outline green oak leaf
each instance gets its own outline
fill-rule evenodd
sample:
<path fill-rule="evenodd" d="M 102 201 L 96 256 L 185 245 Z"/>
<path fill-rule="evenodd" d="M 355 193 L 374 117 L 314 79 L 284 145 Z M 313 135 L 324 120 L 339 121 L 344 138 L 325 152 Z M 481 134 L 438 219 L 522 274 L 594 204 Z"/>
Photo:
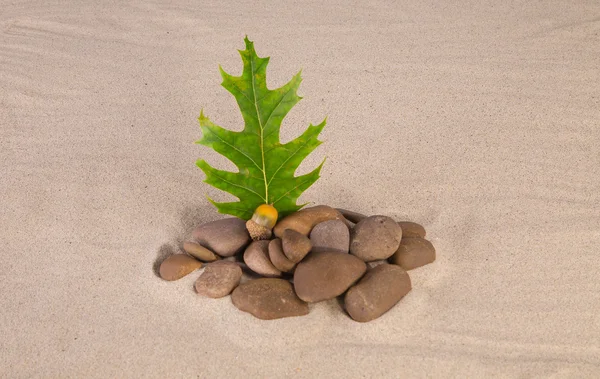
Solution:
<path fill-rule="evenodd" d="M 204 182 L 233 195 L 240 200 L 235 202 L 216 202 L 208 197 L 211 203 L 215 205 L 219 213 L 232 215 L 247 220 L 251 218 L 255 209 L 262 204 L 272 204 L 278 211 L 280 218 L 300 209 L 309 203 L 296 205 L 298 197 L 318 179 L 325 159 L 312 172 L 296 177 L 295 172 L 303 160 L 322 142 L 317 139 L 326 123 L 326 118 L 318 125 L 310 125 L 300 136 L 285 144 L 280 144 L 280 128 L 283 119 L 295 104 L 303 98 L 296 94 L 301 81 L 301 72 L 295 75 L 288 83 L 277 89 L 268 90 L 266 80 L 266 70 L 270 57 L 258 58 L 253 43 L 246 36 L 245 40 L 246 50 L 239 50 L 243 63 L 243 74 L 238 77 L 228 74 L 219 66 L 223 81 L 221 85 L 234 96 L 242 113 L 245 126 L 241 132 L 236 132 L 225 129 L 211 122 L 202 110 L 198 119 L 203 137 L 196 143 L 208 146 L 227 158 L 237 166 L 239 173 L 216 169 L 200 158 L 195 164 L 207 175 Z"/>

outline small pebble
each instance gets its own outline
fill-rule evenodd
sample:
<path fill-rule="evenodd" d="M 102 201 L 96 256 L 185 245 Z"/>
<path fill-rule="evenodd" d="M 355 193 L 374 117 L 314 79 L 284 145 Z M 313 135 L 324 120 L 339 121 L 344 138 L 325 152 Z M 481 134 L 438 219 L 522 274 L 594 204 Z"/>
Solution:
<path fill-rule="evenodd" d="M 243 258 L 246 264 L 251 270 L 260 275 L 267 277 L 278 277 L 282 275 L 281 271 L 274 266 L 270 260 L 268 251 L 268 247 L 270 242 L 269 240 L 259 240 L 251 243 L 244 253 Z"/>
<path fill-rule="evenodd" d="M 260 319 L 267 320 L 277 319 L 287 317 L 303 316 L 309 313 L 308 304 L 298 298 L 289 282 L 283 279 L 267 278 L 261 278 L 259 279 L 251 280 L 237 287 L 233 292 L 231 297 L 234 305 L 242 311 L 247 312 Z"/>
<path fill-rule="evenodd" d="M 217 260 L 220 258 L 208 249 L 197 243 L 187 241 L 189 242 L 184 242 L 183 246 L 183 250 L 190 255 L 201 261 L 206 262 L 212 262 Z"/>
<path fill-rule="evenodd" d="M 159 273 L 162 279 L 169 281 L 177 280 L 202 267 L 202 263 L 186 254 L 176 254 L 170 256 L 162 262 L 159 269 Z"/>
<path fill-rule="evenodd" d="M 354 226 L 351 232 L 350 239 L 350 253 L 365 261 L 365 262 L 389 258 L 398 249 L 402 236 L 402 229 L 392 218 L 380 215 L 375 215 L 364 219 Z"/>
<path fill-rule="evenodd" d="M 343 221 L 339 220 L 330 220 L 317 224 L 310 233 L 310 239 L 312 246 L 311 251 L 315 252 L 324 251 L 337 251 L 345 253 L 348 253 L 349 249 L 349 240 L 350 236 L 349 229 Z"/>
<path fill-rule="evenodd" d="M 278 269 L 283 272 L 291 272 L 295 269 L 296 264 L 288 259 L 283 252 L 282 243 L 281 239 L 277 238 L 270 241 L 268 248 L 269 257 L 272 264 Z"/>
<path fill-rule="evenodd" d="M 296 268 L 294 272 L 294 287 L 299 298 L 308 302 L 316 302 L 331 299 L 342 294 L 364 274 L 366 270 L 366 266 L 365 262 L 354 256 L 346 253 L 334 252 L 320 252 L 309 254 Z"/>
<path fill-rule="evenodd" d="M 285 217 L 278 222 L 273 230 L 275 236 L 281 238 L 286 229 L 292 229 L 306 236 L 308 236 L 314 226 L 324 221 L 338 219 L 344 219 L 340 212 L 331 207 L 323 205 L 305 208 L 304 208 Z"/>
<path fill-rule="evenodd" d="M 300 233 L 296 231 L 291 229 L 286 229 L 283 233 L 281 238 L 283 251 L 286 257 L 291 261 L 295 263 L 299 262 L 310 252 L 311 248 L 311 244 L 310 240 L 307 236 Z"/>
<path fill-rule="evenodd" d="M 392 263 L 400 266 L 406 270 L 411 270 L 425 265 L 434 262 L 436 258 L 436 252 L 434 247 L 431 242 L 422 238 L 402 238 L 400 246 L 390 259 L 390 263 Z"/>
<path fill-rule="evenodd" d="M 206 223 L 199 226 L 194 229 L 192 236 L 199 244 L 209 249 L 215 253 L 223 257 L 227 257 L 232 256 L 242 251 L 250 243 L 251 239 L 246 228 L 246 221 L 236 217 L 232 217 Z"/>
<path fill-rule="evenodd" d="M 400 221 L 398 223 L 402 229 L 402 238 L 425 238 L 426 234 L 425 228 L 421 225 L 413 222 L 407 221 Z"/>
<path fill-rule="evenodd" d="M 220 260 L 206 265 L 204 271 L 200 276 L 195 283 L 196 292 L 200 295 L 212 298 L 220 298 L 228 295 L 239 285 L 242 275 L 242 270 L 239 264 L 232 262 Z"/>
<path fill-rule="evenodd" d="M 353 319 L 360 322 L 367 322 L 376 319 L 388 311 L 402 299 L 412 288 L 409 275 L 400 267 L 396 265 L 382 264 L 368 271 L 364 277 L 346 293 L 344 301 L 346 310 Z"/>

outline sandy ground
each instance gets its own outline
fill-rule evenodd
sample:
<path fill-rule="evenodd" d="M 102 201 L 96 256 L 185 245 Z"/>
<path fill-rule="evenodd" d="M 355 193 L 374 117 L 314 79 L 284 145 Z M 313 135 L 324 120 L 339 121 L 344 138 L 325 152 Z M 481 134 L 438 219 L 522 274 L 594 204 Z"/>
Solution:
<path fill-rule="evenodd" d="M 2 263 L 0 267 L 0 377 L 101 377 L 213 378 L 504 377 L 598 378 L 600 367 L 600 7 L 599 1 L 479 1 L 265 2 L 146 2 L 74 2 L 0 0 L 0 226 Z M 201 136 L 197 120 L 201 107 L 217 124 L 240 131 L 243 121 L 233 97 L 220 86 L 219 64 L 235 75 L 242 69 L 238 52 L 247 33 L 261 56 L 272 56 L 267 78 L 271 89 L 284 83 L 302 67 L 304 80 L 299 92 L 304 98 L 283 122 L 282 138 L 285 142 L 328 115 L 323 144 L 299 168 L 306 173 L 327 156 L 321 178 L 300 200 L 423 223 L 439 254 L 436 263 L 410 272 L 414 288 L 395 308 L 376 321 L 364 325 L 348 319 L 335 300 L 313 305 L 309 316 L 265 322 L 237 310 L 228 299 L 210 300 L 198 297 L 192 288 L 198 272 L 171 284 L 156 277 L 152 268 L 157 257 L 175 251 L 194 225 L 223 217 L 205 200 L 205 194 L 222 201 L 231 197 L 203 183 L 204 175 L 194 164 L 201 156 L 217 167 L 231 169 L 233 164 L 195 142 Z"/>

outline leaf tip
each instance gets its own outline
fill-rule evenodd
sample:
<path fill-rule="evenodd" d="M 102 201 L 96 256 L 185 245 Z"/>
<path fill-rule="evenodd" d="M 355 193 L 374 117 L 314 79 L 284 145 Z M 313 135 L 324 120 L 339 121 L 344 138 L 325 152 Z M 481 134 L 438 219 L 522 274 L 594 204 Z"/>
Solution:
<path fill-rule="evenodd" d="M 218 208 L 217 203 L 206 194 L 204 194 L 205 198 L 214 206 Z"/>
<path fill-rule="evenodd" d="M 249 40 L 248 36 L 246 34 L 246 38 L 245 36 L 244 40 L 246 48 L 246 52 L 247 51 L 251 52 L 254 51 L 254 42 Z"/>

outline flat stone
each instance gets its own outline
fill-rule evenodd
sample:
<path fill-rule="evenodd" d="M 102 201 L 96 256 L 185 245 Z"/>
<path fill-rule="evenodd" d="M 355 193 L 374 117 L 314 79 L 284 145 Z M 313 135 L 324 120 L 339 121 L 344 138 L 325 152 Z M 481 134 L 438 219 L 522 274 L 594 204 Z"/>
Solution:
<path fill-rule="evenodd" d="M 413 222 L 407 221 L 400 221 L 398 223 L 402 229 L 402 238 L 425 238 L 426 234 L 425 228 L 421 225 Z"/>
<path fill-rule="evenodd" d="M 400 267 L 396 265 L 382 264 L 368 271 L 363 278 L 346 293 L 344 301 L 346 310 L 353 319 L 360 322 L 367 322 L 376 319 L 388 311 L 402 299 L 412 288 L 409 275 Z"/>
<path fill-rule="evenodd" d="M 434 247 L 431 242 L 422 238 L 402 238 L 401 242 L 399 247 L 389 260 L 392 263 L 400 266 L 406 270 L 411 270 L 425 265 L 434 262 L 436 258 L 436 252 Z"/>
<path fill-rule="evenodd" d="M 205 262 L 211 262 L 215 261 L 220 258 L 211 251 L 203 246 L 195 242 L 191 242 L 187 241 L 189 242 L 184 242 L 183 246 L 183 250 L 190 255 L 199 260 Z"/>
<path fill-rule="evenodd" d="M 296 265 L 293 261 L 289 260 L 285 255 L 283 251 L 281 239 L 275 238 L 269 242 L 268 249 L 269 257 L 272 264 L 279 270 L 283 272 L 293 272 Z"/>
<path fill-rule="evenodd" d="M 235 217 L 231 217 L 206 223 L 196 227 L 192 233 L 192 238 L 201 245 L 209 249 L 215 253 L 223 257 L 227 257 L 232 256 L 242 251 L 250 243 L 251 239 L 246 228 L 246 221 Z"/>
<path fill-rule="evenodd" d="M 170 256 L 162 262 L 159 269 L 159 273 L 162 279 L 169 281 L 177 280 L 202 267 L 202 263 L 186 254 L 176 254 Z"/>
<path fill-rule="evenodd" d="M 282 248 L 285 255 L 289 260 L 295 263 L 299 262 L 310 252 L 311 248 L 311 244 L 310 240 L 307 236 L 300 233 L 292 229 L 288 229 L 283 232 L 283 234 L 281 238 L 282 242 Z"/>
<path fill-rule="evenodd" d="M 354 226 L 350 235 L 350 253 L 367 262 L 376 260 L 387 259 L 397 250 L 402 238 L 402 229 L 392 218 L 380 215 L 375 215 L 364 219 Z"/>
<path fill-rule="evenodd" d="M 278 277 L 282 275 L 281 271 L 274 266 L 270 260 L 268 251 L 268 247 L 270 242 L 269 240 L 258 240 L 251 243 L 246 250 L 243 257 L 245 263 L 249 269 L 262 276 L 269 277 Z"/>
<path fill-rule="evenodd" d="M 313 228 L 310 234 L 310 239 L 312 246 L 311 251 L 315 252 L 324 251 L 337 251 L 345 253 L 348 253 L 349 249 L 349 242 L 350 236 L 349 229 L 343 221 L 339 220 L 330 220 L 318 224 Z"/>
<path fill-rule="evenodd" d="M 309 313 L 308 304 L 298 298 L 293 289 L 292 285 L 287 281 L 282 279 L 268 278 L 259 278 L 261 279 L 252 280 L 238 286 L 233 292 L 231 297 L 234 305 L 242 311 L 247 312 L 260 319 L 267 320 L 277 319 L 287 317 L 303 316 Z"/>
<path fill-rule="evenodd" d="M 306 236 L 308 236 L 314 226 L 324 221 L 338 219 L 343 220 L 344 218 L 340 212 L 331 207 L 324 205 L 317 206 L 305 208 L 293 213 L 282 219 L 276 224 L 273 230 L 275 236 L 281 238 L 286 229 L 292 229 Z"/>
<path fill-rule="evenodd" d="M 220 260 L 206 265 L 204 271 L 196 281 L 195 286 L 196 292 L 200 295 L 212 298 L 220 298 L 228 295 L 239 285 L 242 275 L 242 270 L 239 264 L 233 262 Z"/>
<path fill-rule="evenodd" d="M 365 262 L 354 256 L 349 254 L 338 252 L 318 252 L 314 253 L 310 253 L 302 262 L 298 264 L 294 273 L 294 287 L 299 298 L 308 302 L 316 302 L 334 298 L 342 294 L 364 274 L 366 270 L 366 266 Z"/>
<path fill-rule="evenodd" d="M 340 208 L 334 208 L 337 210 L 349 221 L 355 224 L 359 222 L 368 217 L 366 215 L 348 210 Z"/>

